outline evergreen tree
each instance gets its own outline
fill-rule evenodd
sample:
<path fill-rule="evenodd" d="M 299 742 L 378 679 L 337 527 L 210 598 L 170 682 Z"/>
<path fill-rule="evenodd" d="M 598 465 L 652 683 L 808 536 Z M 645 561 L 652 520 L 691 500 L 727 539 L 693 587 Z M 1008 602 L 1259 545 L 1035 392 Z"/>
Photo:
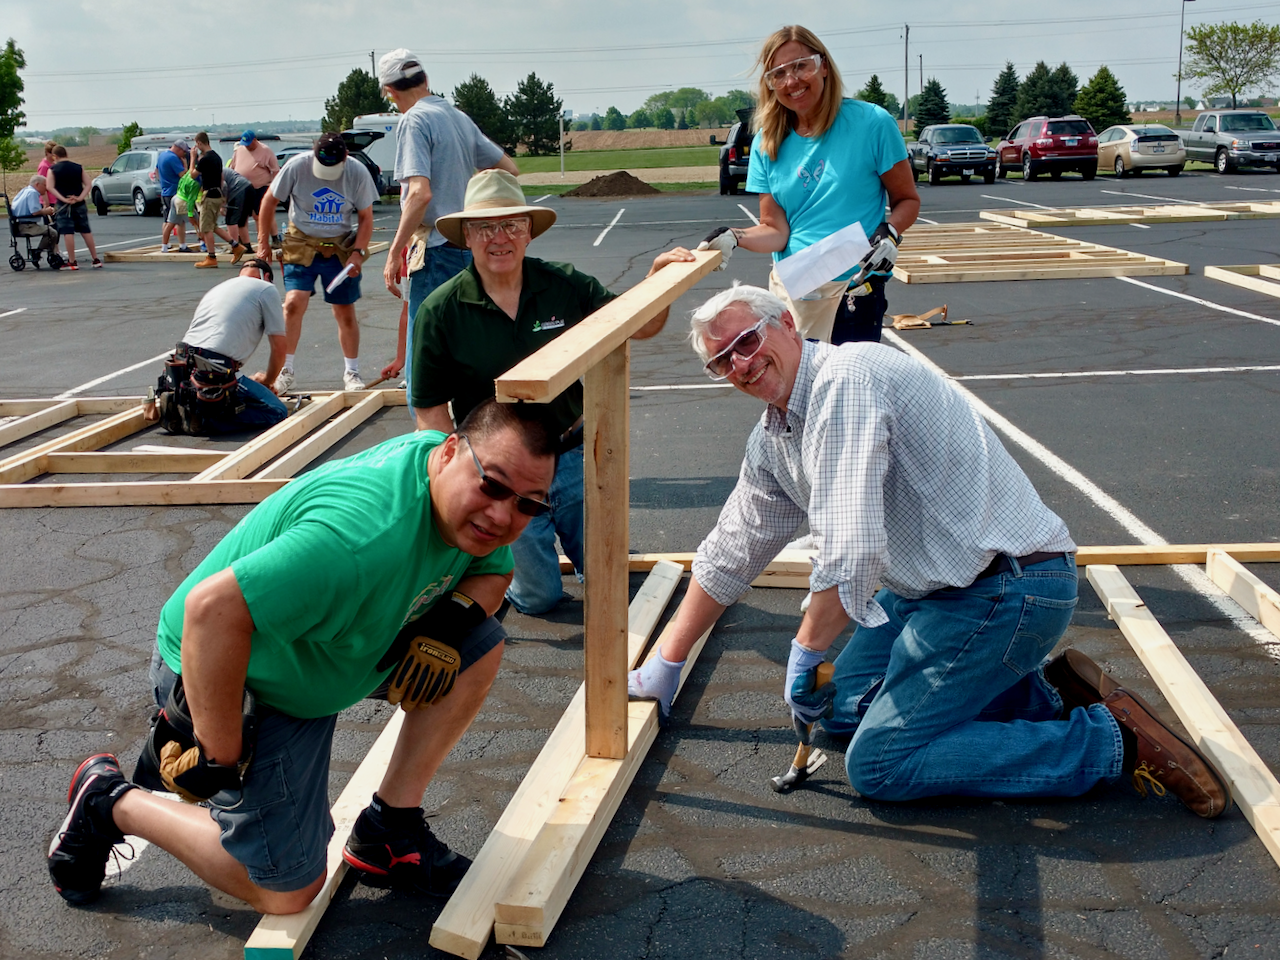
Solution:
<path fill-rule="evenodd" d="M 391 104 L 382 96 L 380 86 L 375 77 L 361 69 L 354 69 L 339 85 L 335 96 L 325 100 L 326 115 L 321 121 L 321 129 L 325 132 L 340 132 L 350 128 L 355 117 L 368 113 L 387 112 Z"/>
<path fill-rule="evenodd" d="M 135 122 L 131 122 L 123 128 L 117 147 L 119 155 L 129 150 L 133 138 L 144 134 L 143 128 Z"/>
<path fill-rule="evenodd" d="M 670 108 L 663 107 L 658 109 L 654 116 L 654 120 L 655 124 L 658 128 L 668 130 L 673 129 L 676 125 L 675 117 Z"/>
<path fill-rule="evenodd" d="M 1090 122 L 1095 131 L 1099 132 L 1113 125 L 1124 123 L 1130 123 L 1132 119 L 1126 108 L 1126 100 L 1124 90 L 1106 65 L 1102 65 L 1078 95 L 1072 109 Z"/>
<path fill-rule="evenodd" d="M 604 129 L 614 131 L 624 130 L 626 127 L 626 120 L 623 114 L 614 106 L 610 106 L 606 111 L 604 119 Z"/>
<path fill-rule="evenodd" d="M 642 107 L 638 109 L 627 119 L 627 125 L 633 128 L 645 128 L 653 126 L 652 118 L 648 112 Z"/>
<path fill-rule="evenodd" d="M 0 57 L 0 140 L 13 138 L 16 129 L 25 125 L 25 114 L 21 109 L 24 104 L 22 95 L 24 84 L 18 71 L 26 66 L 25 56 L 13 39 L 9 38 Z"/>
<path fill-rule="evenodd" d="M 1053 95 L 1052 73 L 1044 62 L 1040 60 L 1022 81 L 1019 87 L 1012 124 L 1016 124 L 1030 117 L 1040 115 L 1058 115 L 1055 109 L 1056 101 Z"/>
<path fill-rule="evenodd" d="M 593 114 L 590 121 L 589 129 L 593 131 L 598 131 L 602 129 L 602 124 L 599 116 L 594 114 Z"/>
<path fill-rule="evenodd" d="M 1064 61 L 1050 74 L 1050 88 L 1053 101 L 1053 110 L 1048 114 L 1052 116 L 1059 116 L 1071 113 L 1078 95 L 1078 78 Z"/>
<path fill-rule="evenodd" d="M 552 84 L 540 80 L 532 71 L 526 79 L 520 82 L 515 93 L 507 97 L 504 103 L 505 110 L 514 131 L 513 136 L 526 147 L 530 155 L 537 156 L 557 153 L 559 148 L 559 118 L 562 108 L 562 100 L 555 98 Z"/>
<path fill-rule="evenodd" d="M 1014 127 L 1018 95 L 1020 85 L 1016 71 L 1012 62 L 1006 62 L 1006 66 L 997 77 L 993 86 L 991 98 L 988 103 L 985 118 L 986 134 L 1000 138 Z"/>
<path fill-rule="evenodd" d="M 515 145 L 510 122 L 504 109 L 496 94 L 488 82 L 474 72 L 467 80 L 454 89 L 452 99 L 455 106 L 469 117 L 486 136 L 509 153 L 514 152 Z"/>
<path fill-rule="evenodd" d="M 857 93 L 856 99 L 875 104 L 882 107 L 886 106 L 886 94 L 878 75 L 872 74 L 865 87 Z"/>
<path fill-rule="evenodd" d="M 945 90 L 936 78 L 931 77 L 925 84 L 917 108 L 916 117 L 919 128 L 934 124 L 948 123 L 950 117 L 950 109 L 946 99 Z"/>

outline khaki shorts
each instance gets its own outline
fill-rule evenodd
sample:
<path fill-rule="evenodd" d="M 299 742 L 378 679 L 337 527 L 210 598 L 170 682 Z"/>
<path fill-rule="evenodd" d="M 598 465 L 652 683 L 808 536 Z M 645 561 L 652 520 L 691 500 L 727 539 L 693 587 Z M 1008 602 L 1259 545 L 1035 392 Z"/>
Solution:
<path fill-rule="evenodd" d="M 199 232 L 203 234 L 216 230 L 218 217 L 222 207 L 223 197 L 207 197 L 202 198 L 199 204 Z"/>
<path fill-rule="evenodd" d="M 833 281 L 822 285 L 810 293 L 807 298 L 795 301 L 790 298 L 775 270 L 771 270 L 769 281 L 769 291 L 786 303 L 802 338 L 831 342 L 834 320 L 842 298 L 848 287 L 848 281 Z"/>

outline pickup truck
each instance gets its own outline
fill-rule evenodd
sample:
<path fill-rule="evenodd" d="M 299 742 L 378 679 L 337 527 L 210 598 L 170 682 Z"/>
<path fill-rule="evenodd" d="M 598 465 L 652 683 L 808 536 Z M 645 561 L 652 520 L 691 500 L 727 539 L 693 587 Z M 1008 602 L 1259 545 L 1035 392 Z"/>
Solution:
<path fill-rule="evenodd" d="M 932 184 L 937 185 L 943 177 L 958 175 L 963 182 L 968 182 L 971 176 L 982 176 L 986 184 L 994 183 L 996 175 L 996 152 L 987 146 L 977 128 L 966 124 L 940 124 L 927 126 L 920 132 L 917 142 L 908 145 L 909 160 L 914 180 L 924 173 Z"/>
<path fill-rule="evenodd" d="M 1273 166 L 1280 172 L 1280 133 L 1267 113 L 1257 110 L 1223 110 L 1204 111 L 1198 115 L 1190 132 L 1181 132 L 1188 160 L 1198 160 L 1212 163 L 1219 174 L 1228 174 L 1243 166 Z"/>

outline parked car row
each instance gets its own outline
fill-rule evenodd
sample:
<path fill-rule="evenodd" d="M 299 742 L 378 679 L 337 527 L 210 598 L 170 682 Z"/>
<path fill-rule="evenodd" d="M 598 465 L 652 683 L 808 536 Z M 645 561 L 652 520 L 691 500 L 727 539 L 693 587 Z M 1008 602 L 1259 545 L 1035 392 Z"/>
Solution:
<path fill-rule="evenodd" d="M 1180 175 L 1189 159 L 1211 162 L 1219 173 L 1228 174 L 1243 166 L 1272 166 L 1280 173 L 1280 133 L 1269 116 L 1260 110 L 1210 110 L 1199 115 L 1191 131 L 1178 132 L 1162 124 L 1129 123 L 1112 126 L 1097 134 L 1087 120 L 1079 116 L 1033 117 L 1021 122 L 993 148 L 988 145 L 994 138 L 981 136 L 977 128 L 966 124 L 940 124 L 923 127 L 916 142 L 907 145 L 913 177 L 926 176 L 932 185 L 949 176 L 959 176 L 963 183 L 979 175 L 988 184 L 1017 170 L 1027 182 L 1045 174 L 1057 180 L 1066 172 L 1077 172 L 1086 180 L 1092 180 L 1100 168 L 1123 178 L 1150 170 L 1162 170 L 1171 176 Z"/>
<path fill-rule="evenodd" d="M 168 148 L 168 143 L 126 151 L 92 181 L 90 198 L 99 216 L 107 216 L 109 204 L 130 205 L 137 216 L 159 213 L 160 207 L 160 184 L 156 166 L 159 154 Z M 364 165 L 374 180 L 380 197 L 387 192 L 387 185 L 380 168 L 363 150 L 386 135 L 381 131 L 349 130 L 342 133 L 349 150 L 349 156 Z M 311 152 L 312 145 L 304 143 L 284 147 L 275 155 L 281 164 L 299 152 Z M 226 137 L 219 143 L 228 157 L 232 146 L 239 141 L 239 137 Z M 258 139 L 266 141 L 280 141 L 278 136 L 264 134 Z M 170 143 L 181 136 L 174 135 Z"/>

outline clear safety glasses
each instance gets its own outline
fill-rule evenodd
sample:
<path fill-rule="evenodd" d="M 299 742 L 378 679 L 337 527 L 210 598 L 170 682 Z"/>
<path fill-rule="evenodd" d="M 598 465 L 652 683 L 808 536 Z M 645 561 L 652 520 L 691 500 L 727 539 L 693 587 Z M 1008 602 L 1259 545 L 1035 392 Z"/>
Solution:
<path fill-rule="evenodd" d="M 774 90 L 793 76 L 800 81 L 806 81 L 814 76 L 822 62 L 822 54 L 814 54 L 800 58 L 767 71 L 763 75 L 764 82 L 770 91 Z"/>
<path fill-rule="evenodd" d="M 468 234 L 482 242 L 487 243 L 493 240 L 499 231 L 503 232 L 507 238 L 516 240 L 528 237 L 531 230 L 531 219 L 526 217 L 499 220 L 465 221 L 465 228 Z"/>
<path fill-rule="evenodd" d="M 757 354 L 765 342 L 767 321 L 761 319 L 752 327 L 739 334 L 730 345 L 711 358 L 705 365 L 706 372 L 713 381 L 720 381 L 728 378 L 733 371 L 733 359 L 735 355 L 745 361 L 749 360 Z"/>

